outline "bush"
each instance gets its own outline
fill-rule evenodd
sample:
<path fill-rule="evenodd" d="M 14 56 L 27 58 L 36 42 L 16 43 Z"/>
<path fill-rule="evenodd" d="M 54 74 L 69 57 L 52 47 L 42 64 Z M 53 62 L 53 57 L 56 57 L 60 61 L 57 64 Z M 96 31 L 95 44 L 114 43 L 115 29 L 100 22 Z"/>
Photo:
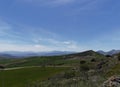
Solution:
<path fill-rule="evenodd" d="M 81 64 L 85 64 L 87 62 L 85 60 L 81 60 L 80 63 Z"/>
<path fill-rule="evenodd" d="M 110 55 L 106 55 L 106 57 L 113 57 Z"/>
<path fill-rule="evenodd" d="M 97 61 L 93 58 L 92 60 L 91 58 L 91 62 L 95 62 Z"/>

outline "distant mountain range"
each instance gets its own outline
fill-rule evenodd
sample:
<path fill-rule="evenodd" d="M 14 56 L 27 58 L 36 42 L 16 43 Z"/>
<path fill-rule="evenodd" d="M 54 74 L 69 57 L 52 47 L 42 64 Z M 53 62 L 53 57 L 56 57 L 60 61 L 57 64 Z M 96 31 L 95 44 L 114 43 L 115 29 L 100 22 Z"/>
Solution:
<path fill-rule="evenodd" d="M 0 59 L 3 58 L 13 58 L 15 57 L 9 54 L 1 53 L 0 54 Z"/>
<path fill-rule="evenodd" d="M 64 51 L 58 51 L 44 52 L 26 52 L 12 51 L 8 51 L 6 52 L 2 52 L 0 53 L 0 57 L 12 58 L 10 57 L 15 58 L 25 57 L 36 56 L 52 56 L 63 55 L 75 53 L 76 52 Z"/>
<path fill-rule="evenodd" d="M 12 51 L 8 51 L 4 52 L 0 52 L 0 58 L 21 58 L 25 57 L 38 56 L 53 56 L 62 55 L 73 54 L 77 54 L 76 52 L 66 51 L 58 51 L 44 52 L 26 52 Z M 120 50 L 112 50 L 107 52 L 100 50 L 96 52 L 104 55 L 113 55 L 119 53 L 120 53 Z M 89 50 L 91 51 L 87 51 L 84 53 L 85 52 L 80 52 L 84 54 L 81 54 L 78 53 L 78 55 L 82 55 L 85 54 L 83 55 L 88 55 L 89 52 L 90 54 L 95 52 L 93 51 Z"/>
<path fill-rule="evenodd" d="M 113 48 L 113 50 L 106 52 L 101 50 L 97 51 L 99 53 L 105 55 L 113 55 L 119 53 L 120 53 L 120 50 L 114 50 Z"/>

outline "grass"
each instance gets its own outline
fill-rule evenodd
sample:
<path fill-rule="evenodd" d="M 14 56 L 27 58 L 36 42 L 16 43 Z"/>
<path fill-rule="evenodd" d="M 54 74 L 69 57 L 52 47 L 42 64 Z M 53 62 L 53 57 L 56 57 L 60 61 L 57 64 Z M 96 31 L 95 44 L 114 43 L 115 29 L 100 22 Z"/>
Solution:
<path fill-rule="evenodd" d="M 35 81 L 40 81 L 48 79 L 49 77 L 53 76 L 58 73 L 68 70 L 68 68 L 62 67 L 57 68 L 53 67 L 48 67 L 44 68 L 40 67 L 35 67 L 33 68 L 26 68 L 13 70 L 1 71 L 0 72 L 0 87 L 3 87 L 1 86 L 6 87 L 27 87 L 27 85 Z"/>

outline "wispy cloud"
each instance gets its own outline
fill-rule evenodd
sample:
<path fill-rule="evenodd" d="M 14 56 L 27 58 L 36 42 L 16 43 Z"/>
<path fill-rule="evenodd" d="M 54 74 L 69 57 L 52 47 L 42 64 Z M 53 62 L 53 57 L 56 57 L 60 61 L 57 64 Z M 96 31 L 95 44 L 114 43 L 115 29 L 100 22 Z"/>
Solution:
<path fill-rule="evenodd" d="M 50 38 L 39 38 L 37 39 L 32 40 L 35 41 L 37 45 L 38 48 L 39 46 L 39 44 L 44 43 L 48 45 L 46 46 L 49 46 L 54 50 L 69 51 L 78 51 L 85 50 L 85 48 L 84 47 L 79 45 L 78 43 L 74 41 L 69 41 L 71 40 L 67 41 L 69 40 L 58 40 Z"/>
<path fill-rule="evenodd" d="M 44 29 L 40 28 L 35 28 L 24 26 L 17 24 L 19 25 L 15 24 L 16 25 L 12 24 L 8 24 L 7 22 L 2 22 L 1 20 L 0 25 L 0 37 L 5 37 L 2 39 L 7 38 L 5 40 L 9 39 L 12 40 L 10 39 L 17 41 L 15 42 L 19 41 L 34 42 L 31 40 L 38 38 L 36 39 L 41 38 L 47 38 L 45 37 L 53 38 L 60 37 L 58 35 L 54 33 Z"/>
<path fill-rule="evenodd" d="M 6 51 L 31 51 L 38 52 L 49 51 L 54 50 L 48 47 L 49 46 L 39 45 L 23 45 L 13 44 L 9 44 L 1 43 L 0 46 L 0 50 L 1 52 Z"/>
<path fill-rule="evenodd" d="M 55 33 L 49 31 L 41 28 L 33 28 L 14 25 L 10 24 L 8 25 L 6 21 L 6 25 L 1 23 L 0 26 L 0 51 L 52 51 L 56 50 L 67 51 L 80 51 L 82 48 L 79 49 L 80 45 L 79 47 L 78 43 L 72 40 L 62 40 L 62 37 L 61 37 Z"/>
<path fill-rule="evenodd" d="M 69 45 L 65 46 L 57 46 L 59 47 L 55 46 L 51 46 L 47 45 L 36 44 L 30 45 L 29 44 L 27 45 L 22 44 L 24 45 L 17 44 L 13 44 L 9 43 L 10 44 L 4 43 L 0 43 L 0 52 L 7 51 L 23 51 L 21 52 L 28 51 L 38 52 L 51 51 L 79 51 L 77 52 L 81 51 L 86 50 L 88 49 L 83 49 L 83 47 L 81 47 L 81 48 L 74 44 Z"/>

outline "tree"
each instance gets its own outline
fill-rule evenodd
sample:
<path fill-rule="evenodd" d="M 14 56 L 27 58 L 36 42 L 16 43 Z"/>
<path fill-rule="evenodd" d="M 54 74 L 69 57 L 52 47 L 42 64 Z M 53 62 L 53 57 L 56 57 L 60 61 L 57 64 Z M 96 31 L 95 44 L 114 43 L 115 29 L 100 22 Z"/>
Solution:
<path fill-rule="evenodd" d="M 95 62 L 97 61 L 93 58 L 92 60 L 91 58 L 91 62 Z"/>

